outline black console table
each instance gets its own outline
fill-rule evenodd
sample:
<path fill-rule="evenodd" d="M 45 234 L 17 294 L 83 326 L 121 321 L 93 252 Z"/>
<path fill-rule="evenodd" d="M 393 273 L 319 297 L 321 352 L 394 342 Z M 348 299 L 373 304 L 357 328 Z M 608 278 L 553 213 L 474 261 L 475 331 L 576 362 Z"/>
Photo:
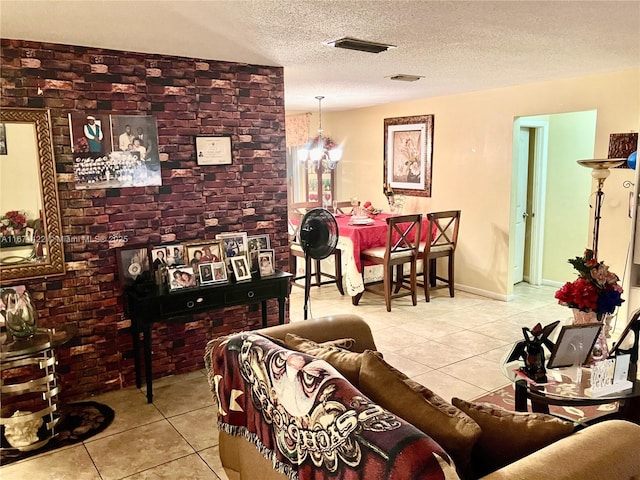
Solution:
<path fill-rule="evenodd" d="M 289 295 L 291 274 L 286 272 L 278 272 L 274 275 L 260 279 L 256 277 L 250 281 L 198 287 L 171 291 L 152 285 L 146 287 L 141 285 L 131 287 L 126 290 L 128 312 L 131 319 L 137 389 L 141 387 L 141 373 L 139 357 L 140 337 L 141 332 L 144 351 L 147 398 L 148 403 L 152 403 L 152 367 L 151 330 L 153 323 L 171 320 L 185 323 L 192 321 L 191 315 L 232 306 L 252 304 L 261 302 L 263 327 L 267 327 L 267 299 L 277 299 L 279 307 L 279 323 L 284 324 L 285 308 L 285 300 Z"/>

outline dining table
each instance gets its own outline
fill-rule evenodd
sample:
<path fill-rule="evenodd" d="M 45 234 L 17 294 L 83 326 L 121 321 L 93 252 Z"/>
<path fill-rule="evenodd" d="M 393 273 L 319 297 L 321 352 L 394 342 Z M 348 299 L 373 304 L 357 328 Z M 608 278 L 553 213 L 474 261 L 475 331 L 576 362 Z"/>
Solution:
<path fill-rule="evenodd" d="M 370 216 L 371 220 L 367 223 L 361 223 L 349 214 L 340 214 L 334 215 L 337 223 L 339 236 L 337 246 L 341 250 L 343 277 L 343 286 L 348 295 L 355 297 L 364 292 L 365 287 L 362 271 L 368 264 L 363 265 L 361 259 L 360 252 L 372 248 L 386 246 L 388 227 L 386 219 L 395 215 L 387 213 L 381 213 Z M 426 240 L 429 221 L 425 215 L 422 220 L 421 241 Z M 431 239 L 436 234 L 437 228 L 433 229 Z"/>

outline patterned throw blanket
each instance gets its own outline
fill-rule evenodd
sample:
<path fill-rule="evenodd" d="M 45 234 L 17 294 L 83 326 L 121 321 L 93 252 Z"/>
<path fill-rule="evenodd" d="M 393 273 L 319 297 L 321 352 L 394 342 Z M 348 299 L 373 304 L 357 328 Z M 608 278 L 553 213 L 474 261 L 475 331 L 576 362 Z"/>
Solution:
<path fill-rule="evenodd" d="M 398 480 L 419 479 L 438 480 L 458 478 L 447 454 L 437 443 L 411 425 L 375 404 L 363 395 L 327 362 L 282 347 L 265 337 L 246 332 L 209 342 L 205 356 L 210 384 L 218 400 L 219 429 L 231 435 L 242 436 L 254 444 L 263 455 L 272 461 L 274 469 L 294 480 L 321 479 L 379 479 Z"/>

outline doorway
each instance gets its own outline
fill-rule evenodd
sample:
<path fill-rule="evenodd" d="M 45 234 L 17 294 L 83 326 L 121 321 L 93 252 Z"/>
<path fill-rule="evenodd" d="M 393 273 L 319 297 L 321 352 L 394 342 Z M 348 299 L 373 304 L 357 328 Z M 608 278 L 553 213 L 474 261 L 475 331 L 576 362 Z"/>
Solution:
<path fill-rule="evenodd" d="M 567 260 L 582 252 L 588 243 L 590 210 L 589 201 L 591 187 L 590 172 L 576 163 L 578 159 L 593 158 L 597 111 L 590 111 L 521 117 L 514 120 L 511 224 L 509 285 L 524 282 L 534 285 L 561 286 L 573 273 Z"/>

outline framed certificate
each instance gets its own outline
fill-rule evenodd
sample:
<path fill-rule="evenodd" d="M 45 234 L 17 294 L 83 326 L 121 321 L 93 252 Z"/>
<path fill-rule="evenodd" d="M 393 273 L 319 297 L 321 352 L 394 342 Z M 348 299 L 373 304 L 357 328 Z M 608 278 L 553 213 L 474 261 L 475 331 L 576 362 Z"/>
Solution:
<path fill-rule="evenodd" d="M 198 165 L 223 165 L 232 164 L 232 144 L 230 135 L 222 136 L 196 136 L 196 156 Z"/>

